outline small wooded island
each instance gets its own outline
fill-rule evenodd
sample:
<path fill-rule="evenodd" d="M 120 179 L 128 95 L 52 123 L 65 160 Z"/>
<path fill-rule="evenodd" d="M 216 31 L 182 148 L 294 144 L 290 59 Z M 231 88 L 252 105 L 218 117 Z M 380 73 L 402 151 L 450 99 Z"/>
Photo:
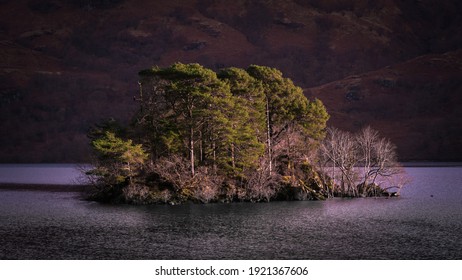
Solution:
<path fill-rule="evenodd" d="M 89 136 L 95 156 L 94 169 L 86 173 L 92 182 L 88 198 L 105 202 L 147 204 L 153 203 L 212 202 L 291 200 L 320 200 L 335 196 L 348 197 L 381 196 L 394 194 L 388 188 L 402 186 L 405 182 L 402 170 L 396 160 L 395 148 L 388 140 L 380 138 L 377 132 L 368 127 L 355 134 L 325 127 L 329 116 L 320 99 L 308 100 L 300 87 L 296 86 L 277 69 L 263 66 L 252 65 L 246 69 L 228 68 L 215 72 L 198 64 L 177 63 L 165 68 L 155 67 L 139 72 L 140 93 L 136 99 L 140 106 L 130 125 L 124 128 L 111 119 L 90 129 Z"/>

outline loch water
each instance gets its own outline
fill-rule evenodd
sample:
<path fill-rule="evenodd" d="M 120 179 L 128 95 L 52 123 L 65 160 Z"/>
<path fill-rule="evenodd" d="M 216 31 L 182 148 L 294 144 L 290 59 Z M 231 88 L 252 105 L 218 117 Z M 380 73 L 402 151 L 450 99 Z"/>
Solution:
<path fill-rule="evenodd" d="M 399 198 L 378 198 L 332 199 L 325 201 L 312 201 L 253 203 L 162 205 L 141 206 L 101 204 L 84 200 L 79 192 L 4 188 L 0 189 L 0 259 L 330 259 L 462 259 L 462 167 L 405 167 L 413 182 L 403 189 Z M 0 182 L 2 177 L 0 167 Z"/>

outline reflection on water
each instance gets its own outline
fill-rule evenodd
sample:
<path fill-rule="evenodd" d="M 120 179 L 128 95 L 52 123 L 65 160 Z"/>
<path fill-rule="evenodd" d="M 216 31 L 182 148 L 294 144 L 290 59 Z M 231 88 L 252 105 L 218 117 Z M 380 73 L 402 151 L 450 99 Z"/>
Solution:
<path fill-rule="evenodd" d="M 0 258 L 6 259 L 212 259 L 462 259 L 462 167 L 446 168 L 406 168 L 414 179 L 411 185 L 402 191 L 402 197 L 395 199 L 336 199 L 319 202 L 278 202 L 257 204 L 245 203 L 196 205 L 192 204 L 176 206 L 161 205 L 149 206 L 105 205 L 82 200 L 77 192 L 43 192 L 0 190 Z"/>

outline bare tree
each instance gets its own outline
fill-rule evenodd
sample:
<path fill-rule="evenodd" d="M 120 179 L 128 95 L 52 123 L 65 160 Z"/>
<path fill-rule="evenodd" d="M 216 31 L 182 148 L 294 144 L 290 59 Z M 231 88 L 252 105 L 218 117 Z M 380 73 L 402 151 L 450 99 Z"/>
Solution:
<path fill-rule="evenodd" d="M 321 146 L 321 160 L 324 164 L 324 171 L 329 174 L 336 185 L 339 186 L 338 192 L 343 195 L 352 196 L 363 196 L 378 195 L 380 190 L 377 182 L 384 183 L 389 181 L 398 175 L 404 172 L 397 161 L 396 148 L 388 139 L 380 138 L 378 132 L 367 126 L 356 135 L 333 128 L 327 129 L 327 136 Z"/>
<path fill-rule="evenodd" d="M 363 181 L 364 185 L 368 185 L 370 177 L 374 174 L 371 171 L 372 167 L 374 164 L 374 154 L 378 137 L 378 132 L 374 130 L 369 126 L 361 130 L 356 136 L 356 141 L 358 146 L 359 154 L 359 162 L 363 168 L 363 174 L 364 178 Z"/>
<path fill-rule="evenodd" d="M 319 164 L 323 174 L 329 174 L 331 180 L 334 187 L 332 188 L 330 196 L 334 196 L 336 191 L 335 186 L 337 185 L 335 180 L 336 174 L 338 147 L 337 139 L 340 132 L 339 130 L 333 127 L 328 127 L 327 130 L 326 137 L 320 147 Z"/>
<path fill-rule="evenodd" d="M 190 167 L 189 162 L 186 158 L 176 155 L 171 155 L 171 156 L 158 159 L 152 166 L 152 170 L 160 176 L 163 180 L 172 184 L 176 192 L 179 192 L 187 187 L 191 186 L 193 179 L 190 174 Z"/>
<path fill-rule="evenodd" d="M 331 175 L 334 183 L 340 186 L 340 192 L 344 195 L 353 196 L 357 195 L 355 184 L 357 175 L 354 169 L 355 165 L 358 161 L 358 153 L 356 147 L 356 143 L 351 133 L 332 128 L 328 128 L 327 135 L 325 142 L 320 146 L 327 164 L 330 164 L 331 168 Z"/>
<path fill-rule="evenodd" d="M 396 147 L 387 139 L 379 137 L 379 133 L 369 127 L 366 127 L 357 134 L 356 140 L 360 154 L 363 173 L 363 180 L 361 183 L 363 195 L 367 195 L 364 192 L 372 190 L 375 197 L 377 194 L 377 186 L 376 181 L 383 178 L 392 177 L 396 174 L 398 174 L 404 170 L 399 168 L 399 163 L 397 162 Z"/>
<path fill-rule="evenodd" d="M 203 203 L 207 203 L 217 198 L 221 188 L 223 184 L 224 178 L 218 175 L 213 171 L 210 175 L 206 167 L 198 168 L 193 180 L 191 187 L 192 188 L 193 196 L 195 199 Z"/>
<path fill-rule="evenodd" d="M 402 188 L 406 185 L 410 183 L 412 181 L 411 177 L 407 174 L 402 166 L 398 166 L 393 168 L 394 170 L 393 175 L 385 177 L 380 178 L 380 180 L 385 181 L 380 183 L 384 183 L 388 185 L 389 186 L 382 189 L 390 196 L 399 196 Z"/>
<path fill-rule="evenodd" d="M 350 196 L 357 196 L 357 193 L 355 184 L 357 175 L 355 172 L 354 168 L 358 160 L 358 153 L 356 148 L 356 143 L 352 134 L 348 132 L 344 132 L 339 135 L 338 147 L 337 162 L 341 172 L 341 185 L 343 192 Z"/>
<path fill-rule="evenodd" d="M 389 177 L 399 172 L 400 169 L 397 169 L 398 165 L 396 153 L 396 147 L 389 140 L 385 139 L 381 139 L 375 143 L 374 148 L 375 156 L 372 161 L 374 163 L 371 168 L 370 172 L 372 176 L 372 184 L 374 184 L 378 176 L 385 177 Z"/>
<path fill-rule="evenodd" d="M 276 194 L 277 190 L 278 182 L 281 181 L 277 178 L 280 176 L 275 173 L 270 174 L 269 170 L 271 167 L 268 161 L 264 159 L 261 159 L 260 167 L 256 170 L 250 173 L 247 179 L 245 189 L 247 190 L 246 194 L 246 198 L 252 201 L 264 201 L 269 202 L 272 197 Z"/>

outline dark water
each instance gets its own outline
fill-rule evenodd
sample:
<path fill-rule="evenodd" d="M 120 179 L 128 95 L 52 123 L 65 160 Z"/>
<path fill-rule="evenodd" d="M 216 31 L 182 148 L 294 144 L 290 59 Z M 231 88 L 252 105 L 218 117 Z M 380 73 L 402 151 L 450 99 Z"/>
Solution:
<path fill-rule="evenodd" d="M 0 259 L 462 259 L 462 167 L 407 168 L 408 173 L 413 177 L 413 183 L 403 190 L 401 198 L 389 199 L 336 199 L 320 202 L 278 202 L 258 204 L 247 203 L 169 206 L 149 206 L 103 205 L 82 200 L 78 193 L 16 190 L 0 190 Z"/>
<path fill-rule="evenodd" d="M 76 184 L 84 184 L 87 182 L 82 172 L 89 169 L 89 165 L 65 164 L 0 164 L 0 183 L 29 184 L 51 184 L 55 185 Z"/>

